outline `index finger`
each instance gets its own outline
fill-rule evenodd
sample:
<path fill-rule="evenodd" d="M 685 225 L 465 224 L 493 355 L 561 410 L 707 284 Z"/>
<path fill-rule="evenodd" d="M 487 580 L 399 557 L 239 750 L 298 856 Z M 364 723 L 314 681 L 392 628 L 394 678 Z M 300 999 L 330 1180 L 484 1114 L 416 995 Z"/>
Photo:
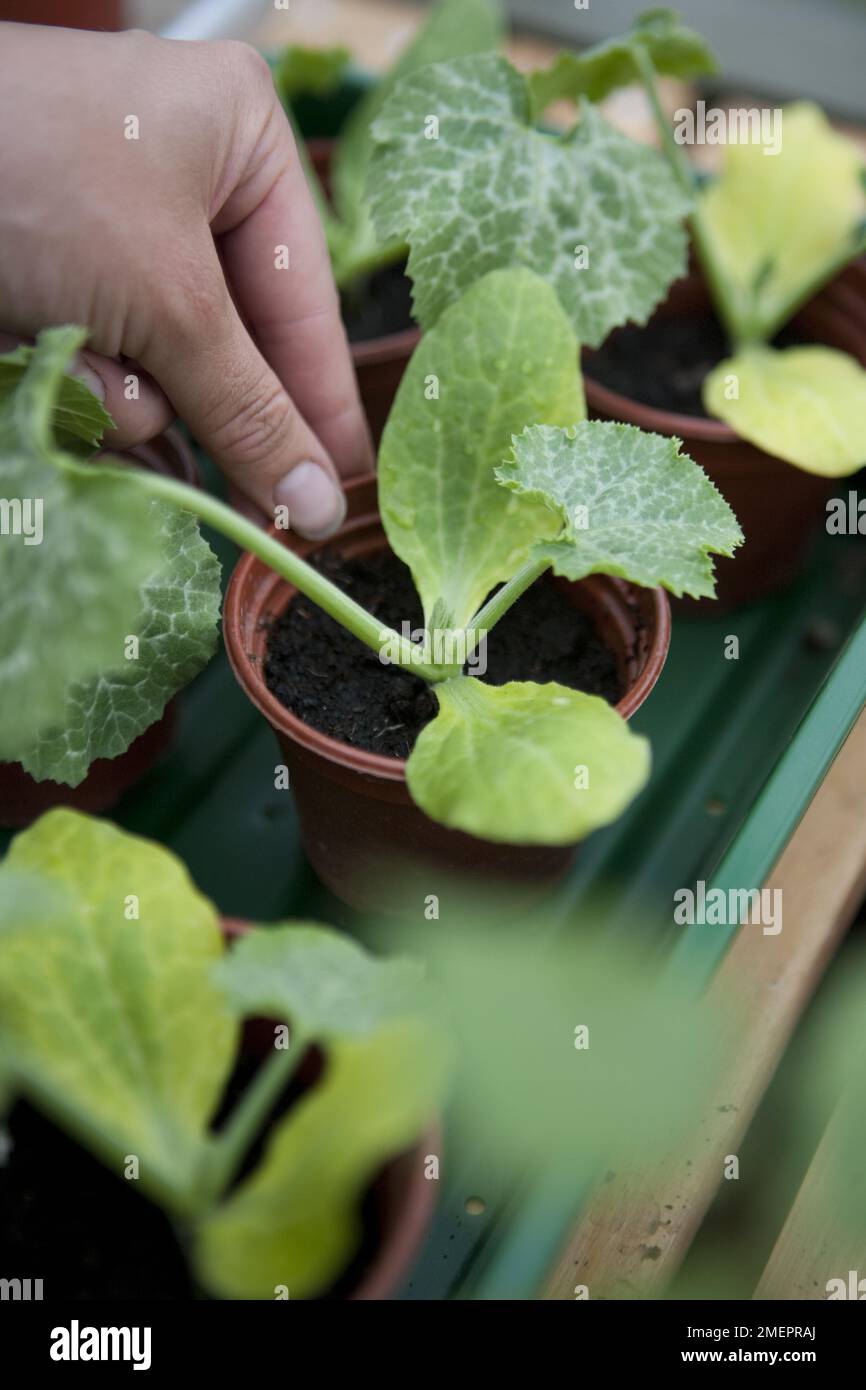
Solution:
<path fill-rule="evenodd" d="M 220 238 L 224 269 L 237 303 L 261 351 L 344 477 L 371 469 L 374 461 L 368 426 L 362 408 L 322 226 L 299 158 L 290 126 L 280 108 L 273 150 L 264 168 L 266 189 L 261 200 Z M 232 215 L 231 199 L 221 219 Z"/>

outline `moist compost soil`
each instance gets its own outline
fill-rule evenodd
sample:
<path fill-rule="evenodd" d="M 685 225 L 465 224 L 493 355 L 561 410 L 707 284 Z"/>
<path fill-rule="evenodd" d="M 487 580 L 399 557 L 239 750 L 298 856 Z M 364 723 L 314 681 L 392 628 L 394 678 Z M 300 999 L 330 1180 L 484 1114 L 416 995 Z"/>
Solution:
<path fill-rule="evenodd" d="M 586 376 L 627 398 L 657 409 L 708 419 L 700 394 L 705 378 L 731 351 L 727 337 L 715 316 L 709 312 L 655 316 L 646 327 L 628 325 L 615 331 L 598 350 L 584 352 L 583 366 Z M 792 330 L 786 329 L 773 341 L 776 347 L 798 346 L 804 340 Z"/>
<path fill-rule="evenodd" d="M 264 674 L 269 689 L 289 710 L 313 728 L 357 748 L 393 757 L 407 758 L 420 731 L 436 713 L 436 701 L 425 682 L 401 668 L 383 664 L 373 652 L 305 597 L 298 594 L 270 628 Z M 492 630 L 487 640 L 487 670 L 481 679 L 496 686 L 511 681 L 557 682 L 616 703 L 623 693 L 614 654 L 600 641 L 590 620 L 577 609 L 547 575 L 542 577 L 521 597 Z M 422 609 L 408 569 L 391 551 L 348 561 L 328 550 L 313 559 L 318 569 L 375 616 L 399 632 L 406 620 L 413 631 L 422 627 Z"/>
<path fill-rule="evenodd" d="M 412 327 L 411 281 L 406 277 L 402 263 L 382 268 L 349 292 L 344 292 L 341 298 L 341 312 L 350 342 L 366 341 L 398 333 Z"/>

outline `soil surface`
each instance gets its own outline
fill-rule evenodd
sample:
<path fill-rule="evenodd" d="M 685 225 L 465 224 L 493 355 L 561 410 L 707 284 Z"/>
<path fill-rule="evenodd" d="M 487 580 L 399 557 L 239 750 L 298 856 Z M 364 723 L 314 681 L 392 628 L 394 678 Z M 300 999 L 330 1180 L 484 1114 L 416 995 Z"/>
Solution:
<path fill-rule="evenodd" d="M 341 301 L 342 315 L 350 342 L 365 341 L 397 333 L 413 327 L 411 293 L 411 282 L 405 274 L 403 264 L 397 264 L 381 269 L 352 289 L 343 293 Z"/>
<path fill-rule="evenodd" d="M 139 1184 L 116 1175 L 23 1101 L 13 1108 L 7 1126 L 12 1145 L 7 1161 L 0 1166 L 0 1219 L 4 1277 L 43 1279 L 43 1298 L 79 1301 L 128 1300 L 186 1301 L 203 1297 L 191 1279 L 171 1221 L 141 1193 Z M 325 1069 L 322 1055 L 313 1047 L 304 1058 L 297 1074 L 277 1099 L 232 1184 L 233 1188 L 259 1163 L 269 1131 Z M 355 1257 L 326 1297 L 337 1300 L 353 1288 L 377 1252 L 379 1184 L 372 1187 L 361 1205 L 362 1243 Z M 219 1129 L 261 1064 L 261 1056 L 245 1054 L 235 1068 L 212 1128 Z M 270 1042 L 272 1024 L 252 1024 Z M 256 1043 L 257 1055 L 265 1044 Z"/>
<path fill-rule="evenodd" d="M 716 365 L 730 354 L 730 346 L 721 325 L 711 312 L 656 316 L 646 327 L 627 325 L 615 331 L 598 350 L 584 352 L 583 368 L 586 376 L 621 395 L 654 408 L 707 419 L 701 396 L 703 381 Z M 779 334 L 773 344 L 778 347 L 796 346 L 803 342 L 802 337 L 788 329 Z"/>
<path fill-rule="evenodd" d="M 436 702 L 425 682 L 402 669 L 381 663 L 377 655 L 300 594 L 270 629 L 265 667 L 266 684 L 287 708 L 311 726 L 349 745 L 388 756 L 407 758 L 421 730 L 436 713 Z M 481 678 L 496 686 L 514 680 L 553 681 L 615 702 L 623 695 L 614 656 L 597 637 L 592 624 L 545 575 L 523 595 L 493 629 L 487 641 L 487 671 Z M 422 626 L 422 610 L 407 567 L 390 551 L 348 562 L 327 551 L 318 556 L 317 567 L 381 621 L 400 631 L 404 620 L 415 630 Z"/>
<path fill-rule="evenodd" d="M 0 1229 L 3 1233 L 3 1272 L 7 1277 L 42 1278 L 44 1300 L 187 1300 L 195 1295 L 168 1218 L 141 1195 L 137 1183 L 117 1177 L 24 1103 L 17 1104 L 7 1124 L 14 1146 L 6 1164 L 0 1168 Z"/>

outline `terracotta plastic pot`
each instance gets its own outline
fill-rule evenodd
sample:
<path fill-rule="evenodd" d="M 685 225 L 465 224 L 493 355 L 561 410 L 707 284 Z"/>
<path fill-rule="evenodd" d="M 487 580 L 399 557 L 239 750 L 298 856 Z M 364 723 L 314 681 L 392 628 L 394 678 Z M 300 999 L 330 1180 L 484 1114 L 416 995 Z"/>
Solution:
<path fill-rule="evenodd" d="M 827 293 L 845 313 L 861 325 L 866 334 L 866 256 L 859 256 L 827 287 Z"/>
<path fill-rule="evenodd" d="M 802 569 L 809 544 L 825 515 L 825 503 L 835 482 L 815 476 L 766 453 L 740 438 L 731 427 L 717 420 L 684 415 L 648 406 L 608 389 L 592 378 L 592 352 L 586 351 L 584 368 L 587 403 L 592 417 L 627 422 L 649 431 L 681 438 L 685 452 L 701 465 L 736 513 L 746 539 L 732 559 L 716 558 L 717 601 L 680 600 L 675 606 L 709 616 L 786 588 Z M 866 365 L 866 322 L 860 324 L 826 290 L 803 308 L 793 321 L 793 327 L 811 342 L 839 348 Z M 658 315 L 685 315 L 710 309 L 710 299 L 701 278 L 693 274 L 674 284 Z"/>
<path fill-rule="evenodd" d="M 376 1238 L 353 1262 L 347 1274 L 339 1281 L 338 1296 L 353 1301 L 387 1300 L 399 1291 L 414 1263 L 431 1222 L 436 1203 L 437 1182 L 424 1177 L 427 1154 L 442 1155 L 442 1135 L 438 1126 L 433 1126 L 414 1147 L 388 1161 L 374 1181 L 369 1194 L 369 1211 Z M 244 1049 L 254 1053 L 263 1052 L 273 1044 L 272 1024 L 257 1019 L 245 1030 Z M 239 919 L 223 918 L 223 928 L 229 941 L 249 930 L 249 924 Z"/>
<path fill-rule="evenodd" d="M 96 759 L 85 779 L 75 788 L 48 780 L 36 781 L 17 763 L 0 763 L 0 826 L 19 829 L 29 824 L 45 811 L 56 806 L 67 806 L 92 814 L 101 814 L 115 805 L 122 795 L 142 777 L 164 753 L 172 737 L 176 718 L 174 703 L 170 701 L 162 717 L 137 738 L 124 753 L 112 759 Z M 127 451 L 127 456 L 152 469 L 197 486 L 200 482 L 196 461 L 184 438 L 174 427 L 155 439 Z"/>
<path fill-rule="evenodd" d="M 306 851 L 320 878 L 336 895 L 356 908 L 394 911 L 419 902 L 415 886 L 407 885 L 404 899 L 403 877 L 416 869 L 426 870 L 427 890 L 439 893 L 452 878 L 496 880 L 507 886 L 516 906 L 536 898 L 566 871 L 575 852 L 572 846 L 519 846 L 491 843 L 434 823 L 412 802 L 406 783 L 404 761 L 357 749 L 315 730 L 287 710 L 265 684 L 263 669 L 269 627 L 297 592 L 253 555 L 243 556 L 231 577 L 224 609 L 224 633 L 228 654 L 239 683 L 273 728 L 287 764 Z M 595 575 L 575 585 L 557 581 L 577 608 L 591 617 L 601 638 L 615 654 L 625 694 L 616 708 L 627 719 L 640 707 L 659 677 L 670 641 L 670 613 L 666 594 Z M 369 476 L 348 484 L 348 522 L 329 542 L 306 542 L 277 531 L 272 532 L 302 556 L 326 545 L 351 558 L 378 552 L 387 545 L 377 510 L 375 477 Z"/>

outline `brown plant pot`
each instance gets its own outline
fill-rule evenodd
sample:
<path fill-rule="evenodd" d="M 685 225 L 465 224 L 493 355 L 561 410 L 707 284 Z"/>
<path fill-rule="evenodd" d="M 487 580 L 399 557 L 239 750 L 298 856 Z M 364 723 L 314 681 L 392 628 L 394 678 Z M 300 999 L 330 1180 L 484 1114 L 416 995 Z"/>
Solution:
<path fill-rule="evenodd" d="M 846 314 L 860 325 L 862 330 L 866 334 L 866 256 L 859 256 L 826 287 L 826 293 Z"/>
<path fill-rule="evenodd" d="M 359 1255 L 339 1282 L 339 1296 L 351 1301 L 389 1300 L 402 1286 L 417 1256 L 431 1222 L 436 1202 L 437 1181 L 424 1177 L 425 1159 L 428 1154 L 442 1155 L 442 1137 L 440 1127 L 433 1125 L 415 1146 L 389 1160 L 373 1182 L 369 1195 L 369 1208 L 376 1237 Z M 272 1023 L 254 1019 L 246 1026 L 244 1040 L 245 1050 L 263 1054 L 273 1043 Z M 249 923 L 235 918 L 223 918 L 223 929 L 229 942 L 250 929 Z"/>
<path fill-rule="evenodd" d="M 495 844 L 437 824 L 413 803 L 406 782 L 404 761 L 351 747 L 314 729 L 287 710 L 265 684 L 263 669 L 269 627 L 297 592 L 252 554 L 240 559 L 227 590 L 224 612 L 224 634 L 228 655 L 240 685 L 273 728 L 288 767 L 306 853 L 322 881 L 342 900 L 361 910 L 394 911 L 419 902 L 417 891 L 401 877 L 415 868 L 427 870 L 425 892 L 442 890 L 441 878 L 483 877 L 506 885 L 516 907 L 540 895 L 569 868 L 575 847 Z M 557 580 L 577 609 L 591 616 L 602 639 L 615 654 L 625 692 L 616 709 L 628 719 L 644 701 L 659 678 L 670 640 L 670 611 L 664 591 L 643 589 L 606 576 L 593 576 L 574 585 Z M 348 519 L 341 531 L 327 542 L 308 542 L 275 530 L 271 532 L 302 557 L 326 545 L 349 558 L 376 553 L 387 546 L 377 507 L 375 476 L 369 475 L 347 484 Z"/>
<path fill-rule="evenodd" d="M 112 759 L 98 759 L 93 762 L 85 779 L 75 788 L 49 780 L 37 781 L 18 763 L 0 762 L 0 827 L 23 828 L 53 806 L 66 806 L 92 814 L 101 814 L 113 807 L 127 790 L 143 777 L 162 755 L 171 741 L 176 721 L 176 705 L 171 700 L 160 718 L 131 743 L 125 752 Z M 126 451 L 125 455 L 150 468 L 196 486 L 201 483 L 196 461 L 183 436 L 173 426 L 154 440 Z"/>
<path fill-rule="evenodd" d="M 825 515 L 824 506 L 834 482 L 805 471 L 767 453 L 739 437 L 734 430 L 721 421 L 685 415 L 651 407 L 614 392 L 592 378 L 592 351 L 585 351 L 585 385 L 588 408 L 593 418 L 622 421 L 659 434 L 681 438 L 685 450 L 705 471 L 736 513 L 746 539 L 732 559 L 716 558 L 718 600 L 675 600 L 676 609 L 709 616 L 782 590 L 794 580 L 804 565 L 808 546 Z M 866 323 L 855 320 L 827 290 L 804 307 L 793 319 L 793 326 L 810 341 L 845 351 L 866 365 Z M 689 314 L 710 309 L 709 295 L 701 278 L 693 273 L 675 283 L 657 315 Z"/>

